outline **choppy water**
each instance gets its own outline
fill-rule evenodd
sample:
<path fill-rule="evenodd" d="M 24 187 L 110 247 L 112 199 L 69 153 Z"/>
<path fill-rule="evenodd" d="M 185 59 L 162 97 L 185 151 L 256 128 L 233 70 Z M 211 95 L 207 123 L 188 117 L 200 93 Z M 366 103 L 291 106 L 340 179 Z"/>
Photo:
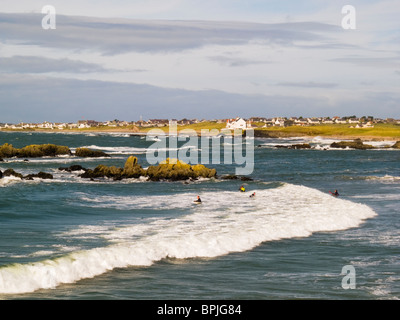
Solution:
<path fill-rule="evenodd" d="M 205 179 L 193 182 L 149 182 L 139 179 L 116 181 L 89 181 L 78 177 L 78 173 L 59 172 L 58 168 L 78 164 L 91 169 L 99 164 L 122 166 L 129 155 L 136 155 L 143 167 L 147 166 L 144 152 L 153 143 L 141 137 L 119 134 L 0 133 L 0 144 L 10 143 L 17 147 L 33 144 L 51 143 L 68 146 L 72 149 L 83 146 L 108 152 L 112 158 L 85 158 L 67 157 L 32 159 L 8 159 L 0 164 L 0 170 L 11 168 L 24 174 L 46 171 L 53 174 L 55 179 L 26 181 L 7 177 L 0 180 L 0 299 L 292 299 L 400 299 L 400 223 L 399 219 L 400 181 L 400 151 L 382 148 L 378 150 L 337 150 L 328 148 L 331 141 L 320 139 L 255 139 L 255 169 L 251 177 L 253 181 L 243 182 L 235 180 Z M 349 265 L 356 270 L 356 288 L 344 290 L 342 268 Z M 274 145 L 298 143 L 309 142 L 317 149 L 309 150 L 275 149 Z M 234 173 L 235 165 L 211 165 L 221 175 Z M 340 197 L 335 199 L 327 191 L 339 189 Z M 192 203 L 199 194 L 204 204 L 197 206 Z M 246 185 L 247 193 L 238 193 L 240 184 Z M 249 198 L 250 192 L 257 192 L 254 199 Z M 374 143 L 382 147 L 388 143 Z"/>

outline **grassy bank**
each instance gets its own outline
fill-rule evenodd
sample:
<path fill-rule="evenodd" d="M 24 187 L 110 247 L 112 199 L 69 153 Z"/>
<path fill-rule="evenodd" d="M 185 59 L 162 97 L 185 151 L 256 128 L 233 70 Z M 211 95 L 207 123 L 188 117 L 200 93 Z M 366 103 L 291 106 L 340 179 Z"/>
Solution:
<path fill-rule="evenodd" d="M 282 127 L 275 127 L 256 129 L 262 132 L 274 134 L 277 136 L 285 137 L 302 136 L 312 136 L 331 137 L 343 139 L 348 139 L 359 138 L 367 140 L 380 139 L 387 139 L 396 140 L 400 139 L 400 125 L 382 124 L 377 124 L 372 128 L 350 128 L 348 124 L 337 124 L 335 125 L 319 125 L 302 127 L 300 126 L 295 126 L 280 128 Z"/>
<path fill-rule="evenodd" d="M 316 136 L 336 138 L 339 139 L 351 139 L 360 138 L 364 140 L 400 140 L 400 125 L 390 124 L 375 124 L 373 128 L 352 128 L 347 124 L 336 124 L 334 125 L 328 125 L 300 126 L 280 127 L 254 128 L 257 132 L 257 136 L 274 137 Z M 114 127 L 104 126 L 79 129 L 74 129 L 56 130 L 58 129 L 14 130 L 9 129 L 1 131 L 10 131 L 63 132 L 114 132 L 137 133 L 146 133 L 153 129 L 159 129 L 166 133 L 169 133 L 169 127 L 152 127 L 140 128 L 132 125 L 121 127 Z M 199 135 L 202 129 L 212 130 L 213 129 L 220 131 L 226 127 L 226 123 L 219 123 L 210 121 L 181 126 L 177 126 L 179 132 L 186 129 L 195 130 Z"/>

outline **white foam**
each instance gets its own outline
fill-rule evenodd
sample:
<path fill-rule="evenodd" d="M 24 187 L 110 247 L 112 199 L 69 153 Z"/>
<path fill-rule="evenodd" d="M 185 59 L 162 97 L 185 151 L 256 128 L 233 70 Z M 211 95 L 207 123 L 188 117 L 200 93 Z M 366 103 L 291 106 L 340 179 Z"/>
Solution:
<path fill-rule="evenodd" d="M 107 153 L 124 154 L 145 154 L 147 150 L 147 148 L 141 148 L 125 146 L 117 147 L 106 147 L 94 145 L 88 145 L 90 146 L 85 146 L 82 148 L 86 148 L 95 150 L 99 150 L 103 151 Z M 72 147 L 71 150 L 75 150 Z"/>
<path fill-rule="evenodd" d="M 0 187 L 4 187 L 8 185 L 14 184 L 15 183 L 23 181 L 19 178 L 14 176 L 7 176 L 0 179 Z"/>
<path fill-rule="evenodd" d="M 333 197 L 317 190 L 301 186 L 287 184 L 275 189 L 259 190 L 250 190 L 256 192 L 256 198 L 249 198 L 250 193 L 226 192 L 206 192 L 200 194 L 203 202 L 200 206 L 191 204 L 197 194 L 188 193 L 173 195 L 137 197 L 121 197 L 115 198 L 102 196 L 94 198 L 81 193 L 80 197 L 91 205 L 118 209 L 141 208 L 158 208 L 161 202 L 169 209 L 180 209 L 187 210 L 187 214 L 176 218 L 146 219 L 141 223 L 116 227 L 111 225 L 104 227 L 82 226 L 77 230 L 71 230 L 67 237 L 79 237 L 82 233 L 91 236 L 98 236 L 109 241 L 109 246 L 69 253 L 63 257 L 25 264 L 15 264 L 0 268 L 0 293 L 19 293 L 30 292 L 40 289 L 53 288 L 63 283 L 72 283 L 81 279 L 94 277 L 113 269 L 131 266 L 150 266 L 155 262 L 168 257 L 181 259 L 200 257 L 215 257 L 233 252 L 248 251 L 266 241 L 274 241 L 286 238 L 306 237 L 316 232 L 322 232 L 342 230 L 359 226 L 363 221 L 376 215 L 368 206 Z"/>

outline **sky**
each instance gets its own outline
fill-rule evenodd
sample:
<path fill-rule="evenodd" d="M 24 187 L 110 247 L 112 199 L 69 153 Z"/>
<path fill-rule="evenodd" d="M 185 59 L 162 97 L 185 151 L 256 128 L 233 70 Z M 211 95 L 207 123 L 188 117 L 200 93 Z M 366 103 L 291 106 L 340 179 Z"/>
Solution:
<path fill-rule="evenodd" d="M 103 121 L 116 119 L 130 121 L 153 119 L 181 119 L 185 118 L 218 119 L 241 117 L 297 117 L 372 116 L 380 118 L 400 118 L 400 2 L 396 0 L 350 0 L 346 1 L 308 0 L 124 0 L 72 0 L 68 1 L 54 0 L 0 0 L 0 123 L 39 122 L 75 122 L 79 120 L 94 120 Z M 46 4 L 55 8 L 55 29 L 43 29 L 42 22 L 50 24 L 47 14 L 41 11 Z M 355 17 L 355 29 L 344 28 L 341 23 Z M 353 17 L 341 9 L 349 4 L 355 9 Z"/>

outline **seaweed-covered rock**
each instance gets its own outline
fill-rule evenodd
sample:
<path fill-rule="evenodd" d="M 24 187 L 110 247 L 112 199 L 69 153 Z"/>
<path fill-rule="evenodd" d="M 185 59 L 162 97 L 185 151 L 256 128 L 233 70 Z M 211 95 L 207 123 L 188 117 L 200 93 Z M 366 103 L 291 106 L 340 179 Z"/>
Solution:
<path fill-rule="evenodd" d="M 109 167 L 104 165 L 99 165 L 93 170 L 89 169 L 79 177 L 88 178 L 97 178 L 104 177 L 111 178 L 120 179 L 123 170 L 122 168 L 118 168 L 114 166 Z"/>
<path fill-rule="evenodd" d="M 348 148 L 357 149 L 361 150 L 374 149 L 375 147 L 371 145 L 364 144 L 361 139 L 356 139 L 353 141 L 347 141 L 335 142 L 331 144 L 331 147 L 334 148 L 341 148 L 343 149 Z"/>
<path fill-rule="evenodd" d="M 77 148 L 75 152 L 75 156 L 80 157 L 109 157 L 111 156 L 102 151 L 98 150 L 92 150 L 88 148 Z"/>
<path fill-rule="evenodd" d="M 60 146 L 52 144 L 45 144 L 41 145 L 29 145 L 22 148 L 17 151 L 17 157 L 41 157 L 48 156 L 53 157 L 61 155 L 70 155 L 71 153 L 70 149 L 68 147 L 64 146 Z"/>
<path fill-rule="evenodd" d="M 29 145 L 24 147 L 20 149 L 14 148 L 11 144 L 5 143 L 0 148 L 0 157 L 4 158 L 8 158 L 15 157 L 22 158 L 33 157 L 31 158 L 48 156 L 53 157 L 61 155 L 70 155 L 71 153 L 70 149 L 65 146 L 60 146 L 52 144 L 34 145 Z"/>
<path fill-rule="evenodd" d="M 6 143 L 1 146 L 0 147 L 0 157 L 3 158 L 10 158 L 15 156 L 17 151 L 11 144 Z"/>
<path fill-rule="evenodd" d="M 201 177 L 210 178 L 216 176 L 216 170 L 207 168 L 203 165 L 196 165 L 192 166 L 176 159 L 168 159 L 156 166 L 149 166 L 145 171 L 137 162 L 137 158 L 133 156 L 130 156 L 125 163 L 124 168 L 118 168 L 114 166 L 109 167 L 104 165 L 99 165 L 94 169 L 89 169 L 79 177 L 92 179 L 97 178 L 105 178 L 103 177 L 111 178 L 115 180 L 119 180 L 127 178 L 133 178 L 146 177 L 150 180 L 156 181 L 163 180 L 168 180 L 175 181 L 180 180 L 195 179 Z"/>
<path fill-rule="evenodd" d="M 199 164 L 192 166 L 176 159 L 168 158 L 157 166 L 151 166 L 147 169 L 146 174 L 150 180 L 156 181 L 165 179 L 174 181 L 178 180 L 195 179 L 201 177 L 210 178 L 216 176 L 216 170 L 207 168 L 203 165 Z"/>
<path fill-rule="evenodd" d="M 125 163 L 123 170 L 121 174 L 121 178 L 140 178 L 138 177 L 143 176 L 147 173 L 146 172 L 138 163 L 137 157 L 131 156 L 130 156 Z"/>

